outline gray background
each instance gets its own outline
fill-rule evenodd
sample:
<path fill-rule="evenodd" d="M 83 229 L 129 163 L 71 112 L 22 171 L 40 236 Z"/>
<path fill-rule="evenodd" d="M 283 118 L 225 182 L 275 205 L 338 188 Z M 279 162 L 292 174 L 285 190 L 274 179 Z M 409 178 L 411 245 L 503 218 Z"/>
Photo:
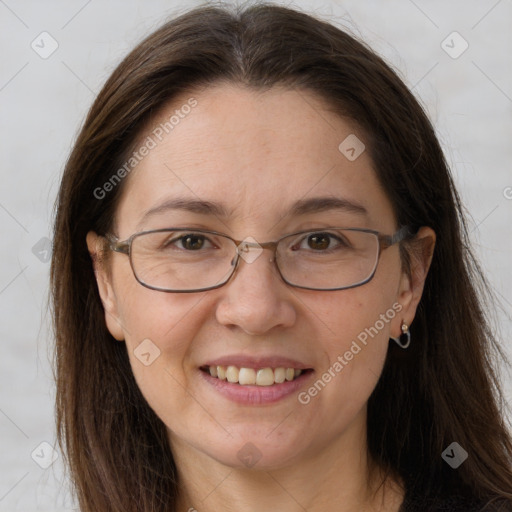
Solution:
<path fill-rule="evenodd" d="M 62 169 L 83 118 L 100 87 L 123 56 L 140 40 L 168 17 L 200 2 L 95 0 L 27 1 L 0 0 L 0 137 L 1 150 L 0 224 L 1 228 L 0 305 L 2 350 L 0 360 L 0 511 L 57 511 L 73 510 L 59 458 L 46 470 L 39 465 L 50 464 L 54 442 L 52 373 L 48 357 L 50 342 L 46 304 L 49 264 L 47 260 L 52 210 Z M 496 315 L 495 326 L 509 354 L 511 334 L 512 274 L 510 270 L 512 203 L 512 114 L 512 75 L 510 61 L 512 50 L 512 0 L 459 0 L 455 1 L 389 0 L 385 2 L 353 1 L 297 1 L 293 4 L 344 26 L 367 41 L 394 66 L 423 103 L 434 122 L 467 210 L 472 239 L 483 268 L 505 309 Z M 52 41 L 40 33 L 47 31 L 59 46 L 46 60 L 39 53 L 50 50 Z M 512 399 L 512 378 L 507 374 L 502 375 L 508 400 Z M 467 41 L 468 49 L 460 55 Z"/>

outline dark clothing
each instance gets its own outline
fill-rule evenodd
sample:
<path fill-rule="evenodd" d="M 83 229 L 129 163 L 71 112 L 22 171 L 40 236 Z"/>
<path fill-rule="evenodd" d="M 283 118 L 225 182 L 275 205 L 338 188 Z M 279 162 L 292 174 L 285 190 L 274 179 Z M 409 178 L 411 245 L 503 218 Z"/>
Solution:
<path fill-rule="evenodd" d="M 512 504 L 501 504 L 501 506 L 497 504 L 488 505 L 488 500 L 482 501 L 473 498 L 454 496 L 444 499 L 433 500 L 426 498 L 416 497 L 406 494 L 399 512 L 512 512 Z"/>

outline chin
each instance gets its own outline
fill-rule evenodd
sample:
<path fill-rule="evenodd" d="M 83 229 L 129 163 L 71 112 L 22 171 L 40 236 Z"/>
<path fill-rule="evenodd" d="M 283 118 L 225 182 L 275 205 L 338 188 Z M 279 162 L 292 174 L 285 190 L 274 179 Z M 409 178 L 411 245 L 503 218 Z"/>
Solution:
<path fill-rule="evenodd" d="M 304 443 L 304 437 L 287 435 L 269 435 L 269 429 L 265 428 L 258 432 L 251 429 L 251 433 L 245 432 L 233 433 L 233 437 L 227 439 L 217 440 L 212 439 L 208 446 L 203 447 L 203 452 L 212 458 L 227 466 L 239 469 L 262 470 L 274 470 L 291 465 L 299 458 L 302 448 L 307 449 L 300 444 Z"/>

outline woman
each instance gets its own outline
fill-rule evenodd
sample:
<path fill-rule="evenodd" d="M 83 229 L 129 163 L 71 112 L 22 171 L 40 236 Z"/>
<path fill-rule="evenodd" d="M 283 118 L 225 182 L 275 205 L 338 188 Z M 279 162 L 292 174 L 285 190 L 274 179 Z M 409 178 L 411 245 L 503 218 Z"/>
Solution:
<path fill-rule="evenodd" d="M 502 400 L 493 362 L 501 353 L 487 322 L 478 291 L 486 285 L 469 249 L 461 205 L 432 126 L 410 92 L 391 69 L 369 49 L 339 29 L 300 12 L 269 4 L 234 10 L 203 6 L 167 23 L 139 45 L 116 69 L 93 104 L 66 167 L 58 197 L 51 279 L 55 315 L 58 429 L 82 511 L 337 510 L 427 511 L 440 510 L 512 510 L 512 443 L 500 410 Z"/>

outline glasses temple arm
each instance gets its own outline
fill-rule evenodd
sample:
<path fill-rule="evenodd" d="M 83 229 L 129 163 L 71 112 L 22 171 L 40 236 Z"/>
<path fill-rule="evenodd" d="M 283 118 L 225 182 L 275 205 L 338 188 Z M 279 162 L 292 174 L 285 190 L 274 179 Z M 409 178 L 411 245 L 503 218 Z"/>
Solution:
<path fill-rule="evenodd" d="M 122 242 L 112 235 L 108 234 L 104 236 L 108 242 L 108 247 L 113 251 L 129 255 L 130 251 L 130 243 L 126 241 Z"/>

